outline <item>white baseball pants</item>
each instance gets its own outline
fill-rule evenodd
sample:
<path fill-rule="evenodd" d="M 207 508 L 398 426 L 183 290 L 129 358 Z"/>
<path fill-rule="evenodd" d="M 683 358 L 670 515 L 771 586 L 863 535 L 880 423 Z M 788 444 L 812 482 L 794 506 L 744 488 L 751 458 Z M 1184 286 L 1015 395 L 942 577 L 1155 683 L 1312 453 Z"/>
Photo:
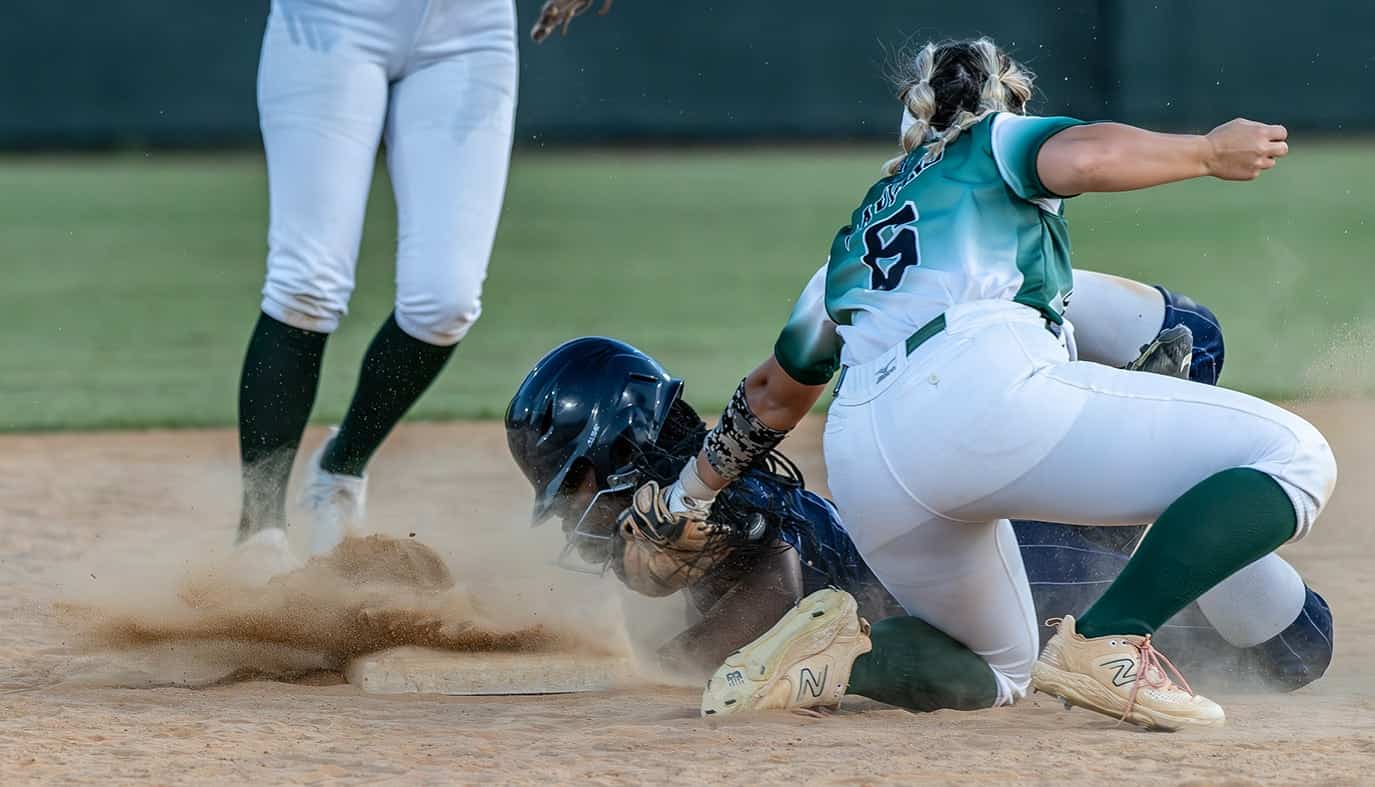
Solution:
<path fill-rule="evenodd" d="M 396 319 L 401 328 L 417 339 L 444 347 L 459 342 L 480 314 L 480 293 L 494 239 L 506 182 L 516 97 L 517 57 L 513 0 L 273 0 L 264 38 L 258 80 L 260 121 L 267 155 L 270 195 L 269 248 L 262 309 L 271 317 L 300 329 L 329 333 L 337 327 L 352 293 L 365 208 L 380 139 L 384 139 L 398 213 Z"/>
<path fill-rule="evenodd" d="M 1151 522 L 1180 495 L 1209 476 L 1230 468 L 1249 467 L 1272 475 L 1289 495 L 1297 513 L 1296 539 L 1306 534 L 1331 493 L 1337 472 L 1324 437 L 1301 417 L 1242 393 L 1162 376 L 1127 372 L 1088 362 L 1070 362 L 1063 340 L 1048 332 L 1038 312 L 1004 300 L 956 305 L 947 314 L 948 328 L 910 354 L 900 345 L 869 363 L 849 369 L 829 412 L 824 441 L 830 488 L 843 520 L 870 567 L 906 609 L 956 638 L 987 661 L 998 679 L 1001 704 L 1024 696 L 1038 648 L 1037 623 L 1018 547 L 1008 520 L 1012 518 L 1086 524 L 1138 524 Z M 1191 451 L 1182 451 L 1178 435 L 1188 432 Z"/>

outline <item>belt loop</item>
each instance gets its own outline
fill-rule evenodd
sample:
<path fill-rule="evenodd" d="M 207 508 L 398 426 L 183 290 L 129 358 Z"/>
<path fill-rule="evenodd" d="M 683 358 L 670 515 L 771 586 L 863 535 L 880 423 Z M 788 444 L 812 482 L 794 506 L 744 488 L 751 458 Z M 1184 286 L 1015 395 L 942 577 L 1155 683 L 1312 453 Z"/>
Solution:
<path fill-rule="evenodd" d="M 947 323 L 946 317 L 943 312 L 922 326 L 909 337 L 906 342 L 906 351 L 908 356 L 927 341 L 946 329 Z"/>

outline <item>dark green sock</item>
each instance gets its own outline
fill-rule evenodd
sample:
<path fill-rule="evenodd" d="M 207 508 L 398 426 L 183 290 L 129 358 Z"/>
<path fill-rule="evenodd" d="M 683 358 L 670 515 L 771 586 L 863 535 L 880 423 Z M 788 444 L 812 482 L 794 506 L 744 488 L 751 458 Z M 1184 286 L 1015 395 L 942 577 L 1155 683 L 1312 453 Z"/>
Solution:
<path fill-rule="evenodd" d="M 349 409 L 336 436 L 322 457 L 322 467 L 329 472 L 345 475 L 362 476 L 367 463 L 393 428 L 436 378 L 454 352 L 456 345 L 441 347 L 415 339 L 401 329 L 392 314 L 375 336 L 363 360 L 358 384 Z"/>
<path fill-rule="evenodd" d="M 322 358 L 328 335 L 294 328 L 262 314 L 256 324 L 246 353 L 239 389 L 239 430 L 243 483 L 243 497 L 238 537 L 241 541 L 261 529 L 286 526 L 285 500 L 291 467 L 317 393 Z"/>
<path fill-rule="evenodd" d="M 1279 547 L 1295 534 L 1297 517 L 1290 498 L 1273 478 L 1254 469 L 1238 468 L 1220 472 L 1199 483 L 1170 505 L 1145 535 L 1132 558 L 1098 601 L 1077 621 L 1076 630 L 1085 637 L 1153 633 L 1171 617 L 1228 576 Z"/>
<path fill-rule="evenodd" d="M 993 707 L 998 695 L 996 680 L 991 669 L 983 659 L 943 632 L 916 617 L 900 616 L 878 621 L 871 629 L 872 650 L 858 658 L 853 667 L 848 692 L 917 712 L 928 712 L 942 709 L 975 710 Z"/>

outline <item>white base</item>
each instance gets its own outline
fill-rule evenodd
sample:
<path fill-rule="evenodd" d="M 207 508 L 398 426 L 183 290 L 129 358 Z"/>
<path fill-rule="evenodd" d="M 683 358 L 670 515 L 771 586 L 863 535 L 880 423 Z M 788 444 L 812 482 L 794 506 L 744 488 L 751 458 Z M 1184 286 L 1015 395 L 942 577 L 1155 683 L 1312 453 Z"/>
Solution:
<path fill-rule="evenodd" d="M 635 673 L 629 659 L 614 657 L 597 657 L 547 653 L 461 653 L 413 647 L 400 647 L 356 658 L 345 669 L 346 680 L 365 692 L 386 694 L 415 693 L 454 695 L 527 695 L 607 691 L 629 682 Z"/>

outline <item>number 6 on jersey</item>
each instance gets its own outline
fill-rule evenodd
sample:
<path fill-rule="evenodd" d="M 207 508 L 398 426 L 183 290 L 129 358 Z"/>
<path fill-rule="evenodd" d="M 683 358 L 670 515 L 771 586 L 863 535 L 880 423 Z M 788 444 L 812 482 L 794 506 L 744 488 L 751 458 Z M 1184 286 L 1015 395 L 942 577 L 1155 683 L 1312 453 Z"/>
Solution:
<path fill-rule="evenodd" d="M 886 219 L 870 226 L 864 232 L 865 253 L 861 260 L 870 270 L 870 289 L 890 292 L 899 286 L 907 269 L 920 263 L 918 236 L 915 224 L 919 216 L 915 204 L 909 200 L 898 210 Z M 893 261 L 885 268 L 883 263 Z"/>

